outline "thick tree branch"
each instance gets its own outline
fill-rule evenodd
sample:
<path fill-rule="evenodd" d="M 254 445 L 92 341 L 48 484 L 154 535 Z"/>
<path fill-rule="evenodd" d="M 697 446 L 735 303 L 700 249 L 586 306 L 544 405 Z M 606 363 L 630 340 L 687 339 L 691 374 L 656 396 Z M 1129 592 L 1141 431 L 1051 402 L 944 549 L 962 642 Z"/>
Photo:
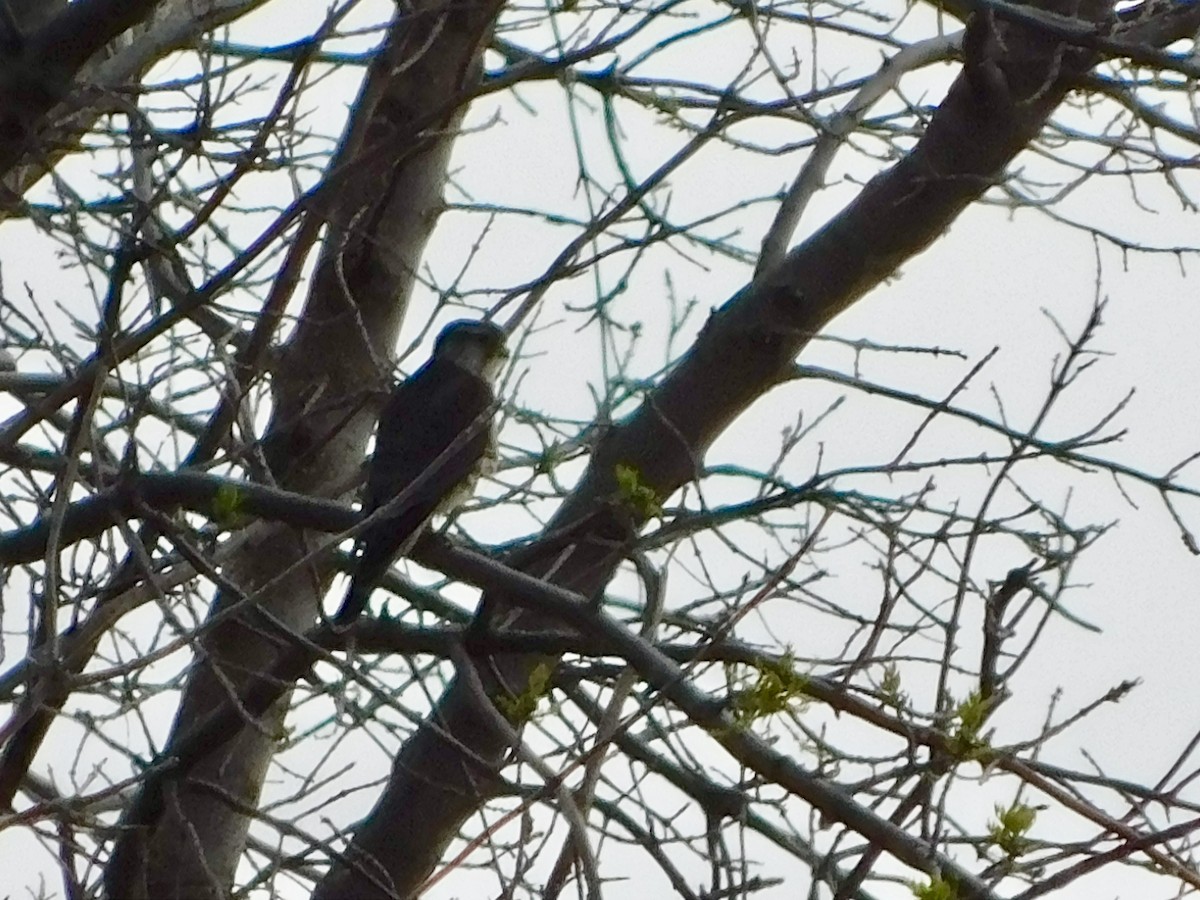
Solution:
<path fill-rule="evenodd" d="M 426 242 L 442 208 L 447 163 L 468 99 L 479 79 L 481 55 L 500 4 L 493 0 L 458 5 L 432 0 L 399 13 L 363 84 L 352 121 L 329 170 L 340 175 L 336 191 L 317 192 L 315 207 L 326 227 L 325 243 L 298 326 L 273 372 L 274 411 L 262 448 L 276 482 L 292 491 L 324 494 L 331 484 L 352 484 L 374 421 L 372 400 L 390 386 L 392 352 Z M 237 804 L 176 777 L 165 789 L 172 802 L 161 805 L 150 794 L 136 802 L 128 830 L 121 835 L 106 872 L 106 890 L 115 897 L 223 897 L 231 886 L 249 822 L 243 810 L 254 807 L 276 745 L 270 736 L 287 707 L 281 701 L 263 716 L 262 728 L 242 730 L 235 741 L 197 762 L 193 776 L 220 786 Z M 289 633 L 302 633 L 311 625 L 333 572 L 329 556 L 314 555 L 314 541 L 303 532 L 282 530 L 236 559 L 221 573 L 239 590 L 220 592 L 211 615 L 220 625 L 206 631 L 166 751 L 170 755 L 199 722 L 219 712 L 233 690 L 254 682 L 255 669 L 268 670 L 286 648 L 262 627 L 258 607 Z M 246 595 L 256 595 L 255 609 L 238 605 Z"/>
<path fill-rule="evenodd" d="M 553 581 L 585 597 L 597 596 L 616 565 L 610 540 L 596 540 L 595 528 L 608 524 L 594 512 L 617 493 L 616 466 L 634 467 L 641 482 L 665 499 L 698 475 L 706 448 L 755 400 L 788 375 L 795 356 L 827 322 L 933 243 L 964 209 L 1002 178 L 1006 166 L 1034 137 L 1094 57 L 1065 51 L 1060 43 L 1025 25 L 981 23 L 979 27 L 999 27 L 1003 40 L 974 41 L 965 66 L 910 155 L 871 181 L 850 206 L 713 314 L 691 350 L 634 414 L 611 430 L 598 445 L 585 476 L 548 526 L 548 534 L 570 531 L 574 523 L 593 521 L 552 575 Z M 354 852 L 374 858 L 396 878 L 395 889 L 402 897 L 421 884 L 461 825 L 497 783 L 497 771 L 476 763 L 480 755 L 500 767 L 505 746 L 502 737 L 480 726 L 463 689 L 452 684 L 428 722 L 401 750 L 386 792 L 354 838 Z M 911 861 L 918 856 L 862 818 L 863 809 L 845 807 L 838 789 L 820 779 L 796 779 L 790 786 L 841 821 Z M 316 894 L 322 900 L 354 894 L 374 896 L 350 871 L 336 868 Z M 523 684 L 536 659 L 495 658 L 496 686 Z M 1095 0 L 1075 14 L 1094 23 L 1106 20 L 1110 6 Z M 536 615 L 521 612 L 510 619 L 526 628 L 548 623 Z M 492 611 L 505 605 L 504 592 L 489 592 L 484 604 Z M 754 751 L 743 736 L 726 747 L 736 755 Z M 783 777 L 789 763 L 781 761 L 770 777 Z M 462 756 L 461 746 L 472 747 L 472 760 Z"/>
<path fill-rule="evenodd" d="M 24 154 L 35 147 L 38 140 L 37 129 L 48 113 L 69 94 L 75 77 L 87 61 L 114 39 L 152 14 L 157 0 L 79 0 L 68 5 L 47 23 L 29 34 L 9 42 L 0 64 L 0 174 L 7 173 Z"/>

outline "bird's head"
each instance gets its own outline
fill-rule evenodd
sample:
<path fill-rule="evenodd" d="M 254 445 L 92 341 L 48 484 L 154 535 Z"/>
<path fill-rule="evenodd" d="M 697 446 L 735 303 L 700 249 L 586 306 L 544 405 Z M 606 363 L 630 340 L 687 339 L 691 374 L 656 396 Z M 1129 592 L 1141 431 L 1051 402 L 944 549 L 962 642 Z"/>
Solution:
<path fill-rule="evenodd" d="M 484 321 L 460 320 L 448 324 L 439 335 L 435 347 L 434 356 L 448 361 L 490 382 L 494 381 L 507 355 L 506 334 L 498 325 Z"/>

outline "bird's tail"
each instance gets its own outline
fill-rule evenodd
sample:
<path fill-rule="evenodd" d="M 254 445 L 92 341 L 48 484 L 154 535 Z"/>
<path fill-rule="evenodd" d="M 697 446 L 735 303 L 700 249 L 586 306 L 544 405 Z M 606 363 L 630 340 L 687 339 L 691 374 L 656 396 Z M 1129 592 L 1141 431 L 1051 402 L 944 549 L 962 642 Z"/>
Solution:
<path fill-rule="evenodd" d="M 339 608 L 331 623 L 336 627 L 345 627 L 354 623 L 363 613 L 376 584 L 388 566 L 390 559 L 374 550 L 372 542 L 362 542 L 356 549 L 356 559 L 350 584 Z"/>
<path fill-rule="evenodd" d="M 364 611 L 375 588 L 382 580 L 395 558 L 407 555 L 420 536 L 431 516 L 427 516 L 413 524 L 403 521 L 388 520 L 382 527 L 389 530 L 370 531 L 364 534 L 356 553 L 357 558 L 350 585 L 339 609 L 332 621 L 335 627 L 345 627 L 354 623 Z M 397 541 L 399 534 L 407 535 Z"/>

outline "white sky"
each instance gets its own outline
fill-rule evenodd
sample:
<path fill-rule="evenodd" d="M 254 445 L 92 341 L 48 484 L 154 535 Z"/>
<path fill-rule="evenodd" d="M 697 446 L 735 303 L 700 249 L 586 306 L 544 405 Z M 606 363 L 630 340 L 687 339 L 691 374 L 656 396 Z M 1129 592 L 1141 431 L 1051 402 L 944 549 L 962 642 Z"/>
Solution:
<path fill-rule="evenodd" d="M 1054 357 L 1066 349 L 1043 310 L 1050 311 L 1070 334 L 1078 333 L 1097 294 L 1109 300 L 1096 346 L 1107 352 L 1070 393 L 1040 436 L 1062 439 L 1093 423 L 1133 387 L 1137 391 L 1115 425 L 1129 430 L 1121 443 L 1095 451 L 1157 475 L 1200 448 L 1200 411 L 1192 398 L 1200 373 L 1194 346 L 1200 315 L 1187 256 L 1122 254 L 1028 210 L 1011 215 L 996 207 L 972 209 L 935 245 L 833 323 L 828 333 L 896 345 L 936 346 L 963 352 L 964 358 L 865 354 L 857 361 L 863 378 L 929 396 L 945 396 L 976 361 L 996 346 L 1000 351 L 958 403 L 995 417 L 994 387 L 1014 428 L 1028 424 L 1042 398 Z M 1118 522 L 1075 569 L 1071 612 L 1103 630 L 1096 635 L 1054 617 L 1038 651 L 1012 685 L 1017 695 L 993 720 L 996 745 L 1028 740 L 1039 730 L 1054 691 L 1062 689 L 1059 720 L 1126 679 L 1141 679 L 1139 689 L 1119 706 L 1106 706 L 1044 748 L 1042 760 L 1087 771 L 1084 747 L 1110 776 L 1152 784 L 1194 735 L 1200 723 L 1188 696 L 1200 679 L 1195 637 L 1200 631 L 1197 566 L 1153 491 L 1123 482 L 1137 509 L 1126 503 L 1109 477 L 1040 466 L 1029 477 L 1053 509 L 1069 505 L 1075 521 Z M 558 88 L 543 86 L 520 91 L 536 114 L 495 96 L 483 100 L 471 114 L 475 125 L 501 119 L 463 140 L 455 157 L 456 184 L 478 201 L 583 212 L 574 151 L 563 139 L 568 118 Z M 911 434 L 912 413 L 826 384 L 807 381 L 784 386 L 740 418 L 709 454 L 708 463 L 770 464 L 782 428 L 803 408 L 807 421 L 840 394 L 849 399 L 817 432 L 826 467 L 888 461 Z M 552 290 L 543 317 L 568 324 L 530 339 L 519 401 L 530 408 L 583 417 L 591 413 L 588 383 L 599 380 L 595 335 L 563 336 L 587 318 L 563 307 L 590 303 L 597 287 L 589 275 Z M 646 376 L 663 365 L 664 277 L 669 274 L 677 297 L 698 303 L 691 329 L 747 280 L 747 268 L 695 251 L 696 264 L 659 249 L 636 275 L 611 312 L 645 327 L 636 367 Z M 1117 178 L 1087 184 L 1056 210 L 1155 246 L 1193 243 L 1196 217 L 1154 179 L 1139 180 L 1137 210 L 1127 183 Z M 746 157 L 715 146 L 670 180 L 670 214 L 677 223 L 783 187 L 804 159 L 804 151 L 781 157 Z M 468 285 L 516 284 L 535 277 L 575 233 L 502 218 L 490 227 Z M 12 302 L 27 302 L 23 285 L 73 308 L 78 274 L 58 272 L 50 240 L 19 223 L 8 223 L 0 251 L 5 293 Z M 484 229 L 483 215 L 448 215 L 430 246 L 430 266 L 444 283 L 459 271 L 463 251 Z M 682 137 L 626 110 L 624 140 L 635 175 L 643 176 L 660 164 Z M 1057 895 L 1066 898 L 1167 898 L 1176 894 L 1168 878 L 1148 883 L 1122 869 L 1105 872 Z M 819 620 L 772 608 L 774 631 L 802 657 L 828 657 L 841 650 L 841 638 L 806 626 Z M 998 448 L 995 439 L 970 429 L 937 427 L 910 455 L 924 459 Z M 846 604 L 870 616 L 878 599 L 878 578 L 854 558 L 829 575 Z M 857 190 L 840 163 L 801 228 L 816 228 Z M 757 848 L 763 875 L 790 879 L 758 897 L 797 897 L 807 890 L 807 876 L 795 862 L 777 868 L 771 849 Z M 761 204 L 708 228 L 713 235 L 743 228 L 737 244 L 753 250 L 773 210 Z M 703 43 L 703 76 L 714 80 L 740 69 L 746 47 L 714 40 Z M 655 880 L 644 856 L 605 848 L 601 872 Z M 999 795 L 993 783 L 956 796 L 963 818 L 986 818 Z M 852 372 L 856 361 L 844 347 L 817 343 L 799 361 Z M 971 573 L 976 580 L 999 579 L 1026 556 L 985 553 Z M 933 473 L 938 486 L 970 507 L 980 489 L 950 471 Z M 1076 817 L 1047 814 L 1039 824 L 1046 838 L 1087 836 Z M 583 121 L 593 170 L 611 172 L 599 123 Z M 11 830 L 0 834 L 0 860 L 32 860 L 27 838 Z M 323 132 L 351 99 L 341 75 L 330 82 Z M 0 891 L 20 892 L 33 882 L 25 865 L 0 865 Z M 797 482 L 812 470 L 816 441 L 799 448 L 785 470 Z M 279 44 L 294 21 L 276 4 L 261 17 Z M 530 526 L 481 521 L 476 535 L 511 540 Z M 823 48 L 825 71 L 845 65 L 872 72 L 877 56 L 842 59 Z M 926 674 L 904 684 L 924 708 L 931 702 Z M 621 259 L 601 267 L 598 281 L 605 290 L 624 272 Z M 471 881 L 451 878 L 430 896 L 463 896 Z M 386 773 L 386 753 L 378 750 L 361 763 L 380 778 Z M 936 78 L 921 77 L 928 103 L 937 102 Z M 687 579 L 678 578 L 671 602 L 687 602 Z M 23 612 L 8 608 L 6 626 L 22 628 Z M 1199 531 L 1200 504 L 1181 504 Z M 734 584 L 743 574 L 732 559 L 723 579 Z M 49 885 L 56 884 L 52 858 L 41 856 Z M 36 766 L 44 774 L 55 754 L 52 746 Z M 170 704 L 163 698 L 159 728 L 169 724 Z M 371 797 L 366 793 L 351 803 L 364 812 Z M 1197 463 L 1184 480 L 1200 484 Z M 616 885 L 611 896 L 636 896 Z M 422 322 L 419 300 L 410 321 Z M 860 179 L 871 172 L 851 162 Z M 1193 172 L 1178 177 L 1195 188 Z M 247 28 L 241 39 L 263 39 Z M 813 722 L 829 717 L 814 707 Z"/>

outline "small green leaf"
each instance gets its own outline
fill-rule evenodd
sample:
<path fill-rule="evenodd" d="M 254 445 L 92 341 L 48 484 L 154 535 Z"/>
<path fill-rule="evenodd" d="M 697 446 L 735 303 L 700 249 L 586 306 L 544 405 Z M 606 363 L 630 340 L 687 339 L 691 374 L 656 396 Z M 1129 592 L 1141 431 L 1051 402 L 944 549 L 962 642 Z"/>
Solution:
<path fill-rule="evenodd" d="M 525 689 L 519 694 L 500 695 L 495 698 L 495 704 L 502 714 L 513 724 L 521 724 L 531 719 L 536 712 L 540 700 L 549 693 L 551 679 L 553 672 L 553 666 L 546 663 L 538 663 L 530 673 Z"/>
<path fill-rule="evenodd" d="M 997 821 L 990 823 L 990 840 L 1009 857 L 1018 857 L 1029 847 L 1028 833 L 1036 820 L 1037 812 L 1036 808 L 1022 803 L 1015 803 L 1008 807 L 996 806 Z"/>
<path fill-rule="evenodd" d="M 910 883 L 910 888 L 916 900 L 958 900 L 959 896 L 956 886 L 952 880 L 943 878 L 939 875 L 935 874 L 927 884 Z"/>
<path fill-rule="evenodd" d="M 537 461 L 535 470 L 535 474 L 550 474 L 562 459 L 564 455 L 563 447 L 559 443 L 554 443 L 544 449 L 541 456 Z"/>
<path fill-rule="evenodd" d="M 957 724 L 949 738 L 948 749 L 957 758 L 964 761 L 981 758 L 989 748 L 981 733 L 983 727 L 986 722 L 990 704 L 977 692 L 973 692 L 956 707 L 954 715 Z"/>
<path fill-rule="evenodd" d="M 649 519 L 662 515 L 661 500 L 653 488 L 644 484 L 637 468 L 624 464 L 617 464 L 615 468 L 618 495 L 622 503 L 641 519 Z"/>
<path fill-rule="evenodd" d="M 754 679 L 750 686 L 736 696 L 733 705 L 733 717 L 741 728 L 758 719 L 788 711 L 798 698 L 803 698 L 808 686 L 808 677 L 796 672 L 794 660 L 789 651 L 778 660 L 763 660 L 754 667 Z"/>
<path fill-rule="evenodd" d="M 232 528 L 237 527 L 246 519 L 242 513 L 243 495 L 237 486 L 232 484 L 222 484 L 217 490 L 213 500 L 211 518 L 220 526 L 224 528 Z"/>
<path fill-rule="evenodd" d="M 898 710 L 906 708 L 908 704 L 908 697 L 901 689 L 901 678 L 898 666 L 894 662 L 889 662 L 884 667 L 883 677 L 880 687 L 880 691 L 887 704 Z"/>

